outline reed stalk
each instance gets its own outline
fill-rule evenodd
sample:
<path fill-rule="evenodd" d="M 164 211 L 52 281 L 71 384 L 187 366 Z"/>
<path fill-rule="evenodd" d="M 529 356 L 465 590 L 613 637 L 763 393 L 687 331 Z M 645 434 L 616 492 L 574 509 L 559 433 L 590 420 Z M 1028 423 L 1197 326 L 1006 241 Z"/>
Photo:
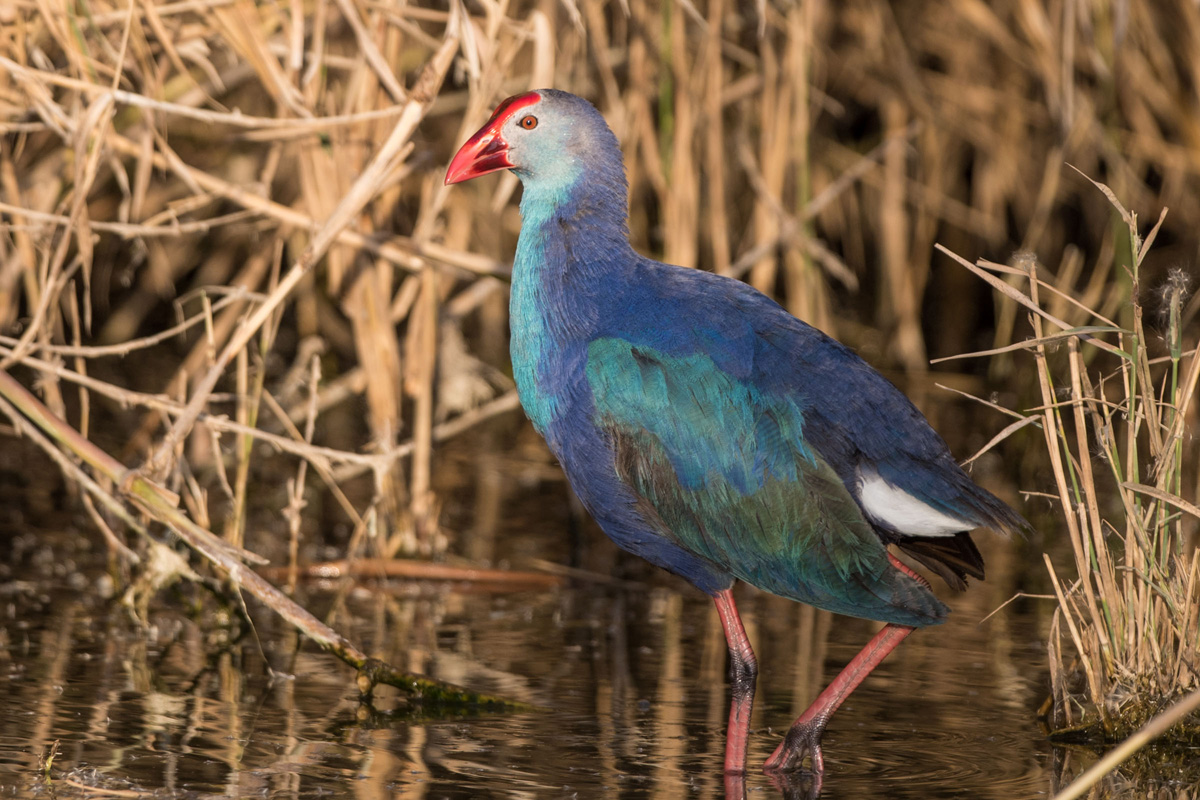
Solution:
<path fill-rule="evenodd" d="M 1193 490 L 1199 453 L 1184 444 L 1194 438 L 1195 402 L 1200 366 L 1195 337 L 1185 335 L 1180 311 L 1189 300 L 1190 278 L 1181 270 L 1172 270 L 1153 295 L 1141 283 L 1146 261 L 1166 216 L 1165 210 L 1143 238 L 1137 215 L 1124 207 L 1109 186 L 1094 184 L 1115 211 L 1116 270 L 1124 275 L 1125 304 L 1116 309 L 1120 324 L 1077 301 L 1065 304 L 1072 286 L 1050 275 L 1031 254 L 1020 254 L 1011 268 L 983 261 L 973 265 L 957 259 L 1028 313 L 1033 339 L 980 354 L 992 356 L 1022 348 L 1032 354 L 1038 381 L 1039 407 L 1029 415 L 1040 421 L 1063 526 L 1074 559 L 1069 568 L 1044 557 L 1058 605 L 1051 628 L 1051 727 L 1057 737 L 1116 743 L 1148 723 L 1159 710 L 1200 688 L 1200 583 L 1200 552 L 1195 545 L 1200 508 L 1184 494 Z M 1200 718 L 1180 713 L 1170 731 L 1177 741 L 1200 742 Z M 1145 299 L 1151 296 L 1162 310 L 1159 330 L 1148 328 Z M 1065 312 L 1066 320 L 1046 310 L 1052 305 Z"/>

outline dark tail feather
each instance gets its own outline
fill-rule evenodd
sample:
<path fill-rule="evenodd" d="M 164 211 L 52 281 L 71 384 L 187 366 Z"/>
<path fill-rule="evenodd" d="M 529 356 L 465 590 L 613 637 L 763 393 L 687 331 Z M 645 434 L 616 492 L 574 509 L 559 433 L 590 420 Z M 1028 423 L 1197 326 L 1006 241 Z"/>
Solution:
<path fill-rule="evenodd" d="M 899 548 L 941 577 L 951 588 L 961 591 L 966 589 L 968 576 L 983 580 L 985 576 L 983 559 L 968 532 L 960 532 L 951 537 L 917 538 L 899 537 L 895 542 Z"/>

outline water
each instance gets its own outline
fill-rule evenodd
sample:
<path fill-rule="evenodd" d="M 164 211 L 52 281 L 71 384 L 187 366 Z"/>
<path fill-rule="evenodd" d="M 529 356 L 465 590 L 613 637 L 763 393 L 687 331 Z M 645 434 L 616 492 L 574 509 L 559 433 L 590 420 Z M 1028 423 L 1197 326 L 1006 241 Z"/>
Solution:
<path fill-rule="evenodd" d="M 202 589 L 168 590 L 144 628 L 119 603 L 97 599 L 105 580 L 96 552 L 69 552 L 80 545 L 17 536 L 0 607 L 0 797 L 76 796 L 76 785 L 186 797 L 655 798 L 741 796 L 721 775 L 727 705 L 724 643 L 710 600 L 680 582 L 629 563 L 629 582 L 571 584 L 541 592 L 487 593 L 437 583 L 306 586 L 300 600 L 324 615 L 372 653 L 437 678 L 545 706 L 546 711 L 503 715 L 429 715 L 383 688 L 370 708 L 359 704 L 350 668 L 304 644 L 268 611 L 250 606 L 251 628 L 233 642 L 227 613 Z M 823 797 L 1010 798 L 1047 796 L 1057 784 L 1055 758 L 1036 722 L 1035 711 L 1046 695 L 1045 605 L 1023 600 L 981 625 L 979 619 L 1010 595 L 1015 579 L 1000 577 L 949 600 L 957 609 L 948 624 L 912 635 L 852 696 L 834 718 L 824 741 L 828 774 Z M 792 718 L 876 630 L 872 623 L 825 615 L 748 589 L 738 599 L 762 666 L 749 759 L 761 765 Z M 755 771 L 743 787 L 748 797 L 802 796 L 800 786 L 778 786 Z M 1002 567 L 1013 546 L 992 540 L 988 552 Z M 57 740 L 49 782 L 38 765 Z"/>
<path fill-rule="evenodd" d="M 692 587 L 618 551 L 592 525 L 572 518 L 559 474 L 520 444 L 484 457 L 477 442 L 462 439 L 440 450 L 438 487 L 450 550 L 525 568 L 535 559 L 581 567 L 591 576 L 545 590 L 499 591 L 477 585 L 424 581 L 302 582 L 296 599 L 371 654 L 411 671 L 544 708 L 521 714 L 454 714 L 416 707 L 385 686 L 368 707 L 359 701 L 351 669 L 300 638 L 272 612 L 247 599 L 247 620 L 207 590 L 187 582 L 158 591 L 142 623 L 118 597 L 128 582 L 110 580 L 104 545 L 85 516 L 55 510 L 74 507 L 36 476 L 50 466 L 0 451 L 0 711 L 0 798 L 84 796 L 84 788 L 175 797 L 390 798 L 765 798 L 804 796 L 804 775 L 782 786 L 757 771 L 790 723 L 878 629 L 874 623 L 830 615 L 741 586 L 736 598 L 761 665 L 745 786 L 727 785 L 721 770 L 728 705 L 725 644 L 712 602 Z M 1047 593 L 1042 547 L 1060 564 L 1070 560 L 1053 536 L 1022 543 L 983 533 L 977 536 L 989 575 L 964 593 L 938 592 L 954 611 L 946 624 L 916 632 L 882 663 L 834 716 L 823 742 L 826 761 L 825 798 L 1047 798 L 1096 758 L 1093 753 L 1054 749 L 1039 726 L 1036 712 L 1048 694 L 1047 638 L 1054 602 L 1013 596 Z M 1111 783 L 1103 796 L 1197 798 L 1200 793 L 1164 779 L 1153 787 Z M 251 548 L 282 562 L 285 526 L 273 517 L 251 526 Z M 331 526 L 329 558 L 345 555 Z M 33 476 L 18 486 L 3 479 L 17 473 Z M 48 779 L 41 766 L 54 751 Z M 1038 500 L 1022 506 L 1036 516 Z"/>

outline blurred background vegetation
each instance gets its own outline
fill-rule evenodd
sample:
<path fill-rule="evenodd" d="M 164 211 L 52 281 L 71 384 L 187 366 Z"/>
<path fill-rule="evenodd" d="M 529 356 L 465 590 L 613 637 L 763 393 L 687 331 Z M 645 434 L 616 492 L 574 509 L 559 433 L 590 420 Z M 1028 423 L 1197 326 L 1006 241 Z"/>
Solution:
<path fill-rule="evenodd" d="M 930 359 L 1004 346 L 1033 335 L 1026 312 L 933 248 L 939 243 L 965 258 L 1027 264 L 1080 305 L 1050 296 L 1046 308 L 1071 325 L 1091 324 L 1091 310 L 1132 330 L 1132 295 L 1143 305 L 1149 359 L 1166 352 L 1169 325 L 1194 349 L 1198 298 L 1188 290 L 1200 250 L 1200 6 L 1190 0 L 672 1 L 543 0 L 539 2 L 397 3 L 356 0 L 181 0 L 174 2 L 11 0 L 0 7 L 0 363 L 62 417 L 130 467 L 156 454 L 146 472 L 178 495 L 198 523 L 279 560 L 372 555 L 464 556 L 481 563 L 537 554 L 497 542 L 518 488 L 550 483 L 537 508 L 566 519 L 567 500 L 543 446 L 517 413 L 506 349 L 507 269 L 519 227 L 511 175 L 448 190 L 441 184 L 447 160 L 503 96 L 549 85 L 591 98 L 621 138 L 630 175 L 632 233 L 636 248 L 657 258 L 743 278 L 851 346 L 904 387 L 964 457 L 1009 422 L 1001 415 L 970 423 L 959 406 L 928 404 Z M 0 426 L 0 530 L 28 524 L 66 502 L 50 471 L 29 472 L 29 448 Z M 936 380 L 1014 409 L 1041 404 L 1036 369 L 1008 355 L 936 365 Z M 982 462 L 1016 488 L 1055 494 L 1041 437 L 1028 427 Z M 1128 223 L 1084 175 L 1103 183 L 1145 222 L 1170 209 L 1134 283 Z M 303 264 L 285 296 L 271 296 L 346 196 L 361 197 L 318 264 Z M 1177 491 L 1197 496 L 1194 454 L 1182 454 Z M 400 123 L 408 132 L 378 172 L 367 168 Z M 193 398 L 206 414 L 167 434 Z M 271 311 L 259 325 L 244 327 L 254 308 Z M 227 366 L 218 354 L 245 332 Z M 221 377 L 214 388 L 202 381 L 215 364 Z M 1044 503 L 1025 512 L 1054 516 Z"/>

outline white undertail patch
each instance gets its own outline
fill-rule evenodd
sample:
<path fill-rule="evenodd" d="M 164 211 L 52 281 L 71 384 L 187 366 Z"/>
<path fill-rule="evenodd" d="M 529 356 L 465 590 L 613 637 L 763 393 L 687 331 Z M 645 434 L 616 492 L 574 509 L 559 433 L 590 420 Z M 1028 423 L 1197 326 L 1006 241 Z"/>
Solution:
<path fill-rule="evenodd" d="M 887 481 L 873 469 L 859 466 L 857 486 L 861 504 L 870 518 L 900 533 L 914 536 L 933 537 L 950 536 L 977 527 L 973 523 L 954 517 L 936 509 Z"/>

